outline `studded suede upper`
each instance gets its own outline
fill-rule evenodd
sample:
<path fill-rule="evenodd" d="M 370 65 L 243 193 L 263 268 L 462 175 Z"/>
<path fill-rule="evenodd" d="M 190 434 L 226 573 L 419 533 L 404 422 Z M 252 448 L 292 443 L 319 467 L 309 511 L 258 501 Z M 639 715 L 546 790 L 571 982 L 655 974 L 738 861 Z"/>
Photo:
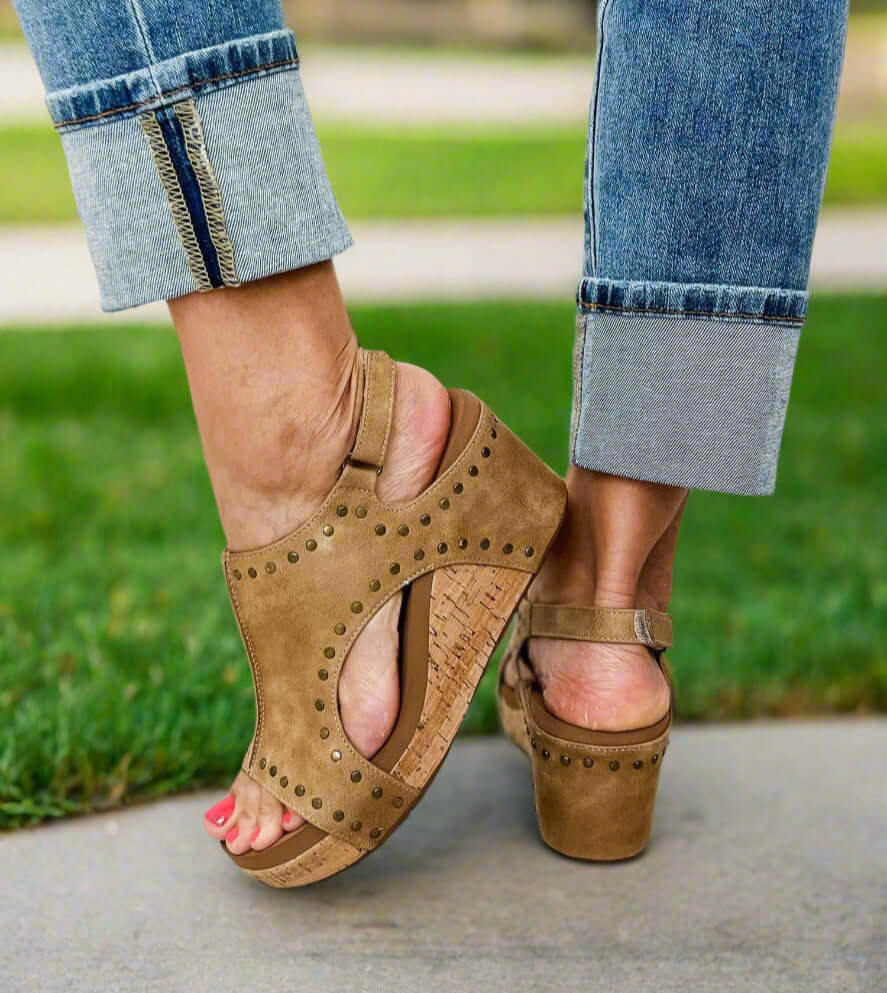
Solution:
<path fill-rule="evenodd" d="M 562 485 L 484 405 L 471 398 L 480 416 L 464 450 L 419 498 L 397 507 L 382 504 L 374 487 L 384 461 L 394 387 L 394 365 L 385 354 L 365 352 L 364 405 L 355 448 L 331 493 L 309 521 L 281 540 L 256 551 L 223 553 L 223 564 L 231 598 L 251 665 L 256 693 L 257 715 L 255 736 L 244 766 L 249 775 L 315 826 L 362 849 L 374 848 L 417 800 L 421 790 L 407 784 L 397 771 L 385 772 L 357 752 L 343 731 L 338 705 L 338 684 L 342 666 L 358 634 L 387 600 L 422 575 L 446 565 L 479 564 L 535 573 L 564 507 Z"/>

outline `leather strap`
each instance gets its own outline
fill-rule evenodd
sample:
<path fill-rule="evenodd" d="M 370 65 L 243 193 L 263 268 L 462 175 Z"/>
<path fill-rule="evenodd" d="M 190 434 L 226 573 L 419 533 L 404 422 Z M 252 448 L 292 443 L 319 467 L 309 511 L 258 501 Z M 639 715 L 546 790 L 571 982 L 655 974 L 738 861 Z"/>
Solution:
<path fill-rule="evenodd" d="M 659 652 L 671 646 L 673 641 L 672 619 L 667 613 L 649 609 L 620 609 L 597 607 L 580 607 L 538 603 L 525 600 L 521 606 L 525 613 L 526 637 L 537 637 L 620 644 L 642 644 Z"/>
<path fill-rule="evenodd" d="M 363 390 L 363 406 L 356 439 L 352 450 L 346 461 L 346 467 L 353 475 L 358 473 L 364 477 L 363 485 L 370 490 L 375 490 L 375 478 L 382 470 L 391 427 L 396 373 L 396 364 L 386 353 L 379 351 L 364 351 Z"/>

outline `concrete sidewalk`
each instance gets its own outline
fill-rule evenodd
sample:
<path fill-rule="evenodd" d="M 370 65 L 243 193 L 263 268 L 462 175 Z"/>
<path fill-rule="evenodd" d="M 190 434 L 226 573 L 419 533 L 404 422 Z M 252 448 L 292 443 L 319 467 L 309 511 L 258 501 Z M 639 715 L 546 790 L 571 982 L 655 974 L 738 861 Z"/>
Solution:
<path fill-rule="evenodd" d="M 337 258 L 336 265 L 348 302 L 375 301 L 520 298 L 572 299 L 582 265 L 582 218 L 474 219 L 363 222 L 353 225 L 356 246 Z M 71 228 L 0 229 L 0 323 L 168 321 L 165 305 L 153 305 L 113 315 L 101 314 L 92 268 L 81 229 Z M 814 290 L 841 291 L 859 289 L 887 291 L 887 209 L 826 211 L 821 218 L 813 256 L 811 285 Z M 48 283 L 47 258 L 53 262 Z"/>
<path fill-rule="evenodd" d="M 198 794 L 127 811 L 9 835 L 0 840 L 0 987 L 6 993 L 147 993 L 304 990 L 313 993 L 616 993 L 874 993 L 887 988 L 887 720 L 755 724 L 677 729 L 665 768 L 653 841 L 647 856 L 619 866 L 585 865 L 558 857 L 538 843 L 525 761 L 506 741 L 486 739 L 458 743 L 423 804 L 388 844 L 349 872 L 304 891 L 273 891 L 242 876 L 203 834 L 199 819 L 216 794 Z"/>

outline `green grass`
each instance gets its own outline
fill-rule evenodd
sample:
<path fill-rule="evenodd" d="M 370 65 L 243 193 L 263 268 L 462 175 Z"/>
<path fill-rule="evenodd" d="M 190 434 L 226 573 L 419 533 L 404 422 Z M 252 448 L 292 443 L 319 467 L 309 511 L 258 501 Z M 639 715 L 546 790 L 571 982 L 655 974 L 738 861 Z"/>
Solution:
<path fill-rule="evenodd" d="M 223 542 L 203 465 L 175 338 L 166 330 L 81 330 L 0 334 L 0 722 L 0 826 L 6 827 L 205 784 L 222 785 L 236 768 L 250 735 L 253 712 L 249 677 L 217 561 Z M 887 297 L 815 299 L 798 364 L 777 497 L 767 500 L 697 493 L 690 500 L 678 561 L 675 665 L 680 716 L 690 720 L 887 710 L 887 550 L 884 543 L 884 493 L 887 488 Z M 436 305 L 357 309 L 353 316 L 365 342 L 430 367 L 446 381 L 476 390 L 554 466 L 564 469 L 570 388 L 571 306 L 540 304 Z M 487 679 L 471 712 L 469 728 L 489 731 L 494 725 L 492 683 Z"/>
<path fill-rule="evenodd" d="M 581 127 L 571 130 L 513 133 L 469 130 L 425 131 L 321 131 L 321 141 L 331 181 L 347 217 L 351 219 L 502 215 L 575 214 L 581 211 L 584 135 Z M 60 143 L 49 126 L 22 125 L 0 128 L 0 224 L 57 223 L 77 217 Z M 825 202 L 830 205 L 887 202 L 887 130 L 870 128 L 839 133 L 835 142 Z"/>

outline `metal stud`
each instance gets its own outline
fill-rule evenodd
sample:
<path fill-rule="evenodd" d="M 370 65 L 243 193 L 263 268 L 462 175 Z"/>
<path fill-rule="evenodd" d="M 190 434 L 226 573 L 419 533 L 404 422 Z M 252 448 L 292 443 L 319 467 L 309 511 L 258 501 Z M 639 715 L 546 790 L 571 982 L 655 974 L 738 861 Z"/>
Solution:
<path fill-rule="evenodd" d="M 404 799 L 401 797 L 397 797 L 392 801 L 393 807 L 399 809 L 403 807 L 404 803 Z"/>
<path fill-rule="evenodd" d="M 309 539 L 306 543 L 307 550 L 312 551 L 316 550 L 317 546 L 317 542 L 313 539 Z"/>
<path fill-rule="evenodd" d="M 343 821 L 345 816 L 343 811 L 338 810 L 333 813 L 333 819 L 338 822 Z"/>
<path fill-rule="evenodd" d="M 397 575 L 400 571 L 400 567 L 399 563 L 395 562 L 390 565 L 389 570 L 392 575 Z"/>
<path fill-rule="evenodd" d="M 372 797 L 376 799 L 380 798 L 383 794 L 383 788 L 376 786 L 372 791 Z"/>
<path fill-rule="evenodd" d="M 653 765 L 657 763 L 659 758 L 659 754 L 655 753 L 652 757 L 651 761 L 652 761 Z"/>
<path fill-rule="evenodd" d="M 565 767 L 569 766 L 571 764 L 571 760 L 570 756 L 566 755 L 562 755 L 560 759 L 562 765 Z"/>
<path fill-rule="evenodd" d="M 494 440 L 498 437 L 497 433 L 496 428 L 492 428 L 491 431 L 491 436 Z"/>
<path fill-rule="evenodd" d="M 337 762 L 341 761 L 342 755 L 341 751 L 336 749 L 331 752 L 331 758 L 333 762 Z"/>
<path fill-rule="evenodd" d="M 437 551 L 441 554 L 445 554 L 448 550 L 448 545 L 444 542 L 440 542 L 437 547 Z"/>
<path fill-rule="evenodd" d="M 355 510 L 355 513 L 358 518 L 364 518 L 367 516 L 367 512 L 366 508 L 362 506 L 358 506 Z"/>
<path fill-rule="evenodd" d="M 306 790 L 303 784 L 298 784 L 294 789 L 295 794 L 300 797 L 305 795 Z"/>
<path fill-rule="evenodd" d="M 319 809 L 323 806 L 322 799 L 318 797 L 314 797 L 311 801 L 311 804 L 314 809 Z"/>
<path fill-rule="evenodd" d="M 484 550 L 488 550 L 490 547 L 490 540 L 487 538 L 483 538 L 480 543 L 480 547 Z"/>
<path fill-rule="evenodd" d="M 275 777 L 277 772 L 277 767 L 273 765 L 269 768 L 269 774 L 273 777 Z"/>
<path fill-rule="evenodd" d="M 477 465 L 473 465 L 469 467 L 468 472 L 470 476 L 475 477 L 477 476 L 479 471 Z"/>
<path fill-rule="evenodd" d="M 325 709 L 325 705 L 324 701 L 319 698 L 315 700 L 315 708 L 319 713 Z"/>
<path fill-rule="evenodd" d="M 299 556 L 297 552 L 292 551 L 288 553 L 287 558 L 290 563 L 297 563 L 299 560 Z"/>
<path fill-rule="evenodd" d="M 334 534 L 334 530 L 333 525 L 327 524 L 322 527 L 322 532 L 325 536 L 330 537 Z"/>
<path fill-rule="evenodd" d="M 387 530 L 385 525 L 380 523 L 375 526 L 374 530 L 376 535 L 381 536 L 385 535 Z"/>
<path fill-rule="evenodd" d="M 431 517 L 427 514 L 423 514 L 420 518 L 420 523 L 424 526 L 430 525 L 431 521 Z"/>
<path fill-rule="evenodd" d="M 481 451 L 482 457 L 486 458 L 490 457 L 491 451 L 489 447 L 484 446 Z"/>
<path fill-rule="evenodd" d="M 547 749 L 543 749 L 541 755 L 542 753 L 542 758 L 547 761 L 551 756 L 550 751 Z"/>
<path fill-rule="evenodd" d="M 318 672 L 318 677 L 321 681 L 325 681 L 329 679 L 329 674 L 327 670 L 322 668 Z"/>
<path fill-rule="evenodd" d="M 320 732 L 319 731 L 321 739 L 327 739 L 330 734 L 329 728 L 325 727 L 321 727 Z"/>
<path fill-rule="evenodd" d="M 410 532 L 409 527 L 405 524 L 403 524 L 398 527 L 398 534 L 401 536 L 408 536 Z"/>
<path fill-rule="evenodd" d="M 257 576 L 257 572 L 255 568 L 251 567 L 248 570 L 248 575 L 252 578 L 256 578 Z"/>
<path fill-rule="evenodd" d="M 331 646 L 327 646 L 324 650 L 324 656 L 329 659 L 335 658 L 335 649 Z"/>
<path fill-rule="evenodd" d="M 351 773 L 350 779 L 354 783 L 358 783 L 362 780 L 362 775 L 360 771 L 356 770 Z"/>
<path fill-rule="evenodd" d="M 334 632 L 338 635 L 344 635 L 346 631 L 345 625 L 340 622 L 334 626 Z"/>
<path fill-rule="evenodd" d="M 459 548 L 463 550 L 467 548 L 469 544 L 468 540 L 464 538 L 460 538 L 458 544 Z"/>
<path fill-rule="evenodd" d="M 276 566 L 274 562 L 269 562 L 265 564 L 265 569 L 268 574 L 274 574 L 276 571 Z"/>
<path fill-rule="evenodd" d="M 355 832 L 359 832 L 362 828 L 362 821 L 356 820 L 351 823 L 350 827 L 351 831 Z"/>
<path fill-rule="evenodd" d="M 362 613 L 363 608 L 363 604 L 359 601 L 354 601 L 351 605 L 351 611 L 356 614 Z"/>
<path fill-rule="evenodd" d="M 594 760 L 590 757 L 586 757 L 583 761 L 584 768 L 591 768 L 594 764 Z"/>
<path fill-rule="evenodd" d="M 463 492 L 464 488 L 463 484 L 460 481 L 454 484 L 453 490 L 456 494 L 460 494 Z"/>
<path fill-rule="evenodd" d="M 348 514 L 348 509 L 346 505 L 341 505 L 337 507 L 336 513 L 340 517 L 344 517 Z"/>
<path fill-rule="evenodd" d="M 374 592 L 378 591 L 381 587 L 381 583 L 379 579 L 375 579 L 370 582 L 369 586 L 370 590 Z"/>
<path fill-rule="evenodd" d="M 513 544 L 507 542 L 503 547 L 503 554 L 509 555 L 513 552 L 514 548 Z"/>
<path fill-rule="evenodd" d="M 442 498 L 439 502 L 439 506 L 444 510 L 449 509 L 450 505 L 450 501 L 446 498 Z"/>
<path fill-rule="evenodd" d="M 266 760 L 264 757 L 260 759 L 259 765 L 260 769 L 264 769 L 266 766 Z"/>
<path fill-rule="evenodd" d="M 615 771 L 619 770 L 620 766 L 620 761 L 614 760 L 609 763 L 609 767 L 611 771 Z"/>
<path fill-rule="evenodd" d="M 424 559 L 425 554 L 422 549 L 419 549 L 414 552 L 414 560 L 420 561 Z"/>
<path fill-rule="evenodd" d="M 284 776 L 278 781 L 280 782 L 280 786 L 284 788 L 288 785 L 288 777 Z"/>
<path fill-rule="evenodd" d="M 537 747 L 537 742 L 535 738 L 531 738 L 531 747 L 535 750 Z"/>
<path fill-rule="evenodd" d="M 380 837 L 382 833 L 381 829 L 375 826 L 370 832 L 370 836 L 372 839 L 376 839 Z"/>
<path fill-rule="evenodd" d="M 635 760 L 633 763 L 633 768 L 637 770 L 637 769 L 641 769 L 643 766 L 643 761 L 641 760 Z"/>
<path fill-rule="evenodd" d="M 535 554 L 535 548 L 532 546 L 527 546 L 524 551 L 525 556 L 529 558 Z"/>
<path fill-rule="evenodd" d="M 242 578 L 242 574 L 239 570 L 235 569 L 232 571 L 233 577 L 234 575 L 235 580 L 240 581 Z"/>

